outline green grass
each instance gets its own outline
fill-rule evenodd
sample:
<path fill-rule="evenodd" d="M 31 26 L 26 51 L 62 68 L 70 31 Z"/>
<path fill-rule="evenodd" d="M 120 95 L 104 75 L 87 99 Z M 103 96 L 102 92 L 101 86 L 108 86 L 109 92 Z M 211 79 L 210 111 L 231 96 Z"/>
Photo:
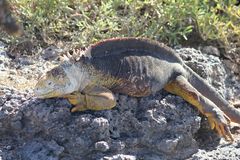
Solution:
<path fill-rule="evenodd" d="M 239 7 L 235 6 L 236 1 L 216 0 L 30 0 L 9 0 L 15 9 L 16 14 L 23 26 L 25 31 L 25 36 L 13 40 L 20 41 L 24 38 L 40 44 L 53 44 L 63 46 L 78 46 L 82 47 L 102 39 L 113 37 L 124 37 L 128 36 L 141 37 L 146 37 L 164 42 L 170 45 L 180 44 L 188 39 L 188 36 L 194 31 L 199 33 L 203 40 L 213 39 L 222 41 L 227 45 L 239 43 L 240 27 L 240 11 Z"/>

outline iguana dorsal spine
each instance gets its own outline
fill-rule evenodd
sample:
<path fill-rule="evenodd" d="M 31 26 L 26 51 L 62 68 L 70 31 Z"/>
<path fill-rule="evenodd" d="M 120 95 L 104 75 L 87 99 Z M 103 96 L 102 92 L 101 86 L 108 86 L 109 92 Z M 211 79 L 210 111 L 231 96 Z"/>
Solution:
<path fill-rule="evenodd" d="M 162 43 L 160 43 L 156 41 L 145 38 L 140 38 L 128 37 L 126 38 L 116 38 L 104 40 L 96 43 L 92 45 L 90 45 L 85 52 L 86 54 L 90 54 L 90 57 L 95 57 L 93 58 L 102 57 L 106 57 L 110 55 L 112 56 L 128 52 L 129 51 L 134 51 L 135 55 L 140 56 L 144 53 L 145 55 L 147 51 L 147 54 L 158 58 L 164 58 L 173 61 L 182 62 L 181 58 L 177 55 L 174 52 L 170 47 L 168 47 Z"/>

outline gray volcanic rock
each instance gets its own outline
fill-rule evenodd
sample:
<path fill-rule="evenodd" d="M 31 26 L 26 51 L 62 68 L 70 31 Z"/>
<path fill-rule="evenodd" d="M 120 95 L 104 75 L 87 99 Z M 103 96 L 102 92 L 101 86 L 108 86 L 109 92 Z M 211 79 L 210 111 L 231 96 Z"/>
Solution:
<path fill-rule="evenodd" d="M 111 110 L 97 111 L 87 111 L 73 114 L 69 112 L 71 106 L 66 99 L 48 99 L 42 100 L 34 98 L 30 92 L 21 92 L 13 88 L 5 86 L 0 86 L 0 159 L 7 160 L 23 159 L 24 160 L 80 160 L 91 159 L 114 160 L 124 160 L 147 159 L 151 160 L 166 159 L 203 159 L 210 156 L 222 159 L 234 158 L 237 159 L 239 155 L 239 138 L 235 137 L 237 141 L 233 144 L 226 146 L 224 140 L 220 140 L 215 132 L 211 131 L 205 118 L 201 117 L 196 109 L 179 97 L 168 93 L 164 91 L 159 92 L 155 95 L 143 98 L 133 98 L 128 96 L 115 94 L 118 102 L 117 106 Z M 178 51 L 186 62 L 189 65 L 197 72 L 217 88 L 220 93 L 228 98 L 239 93 L 238 82 L 232 80 L 223 67 L 221 61 L 216 57 L 203 54 L 199 51 L 194 49 L 183 48 Z M 228 151 L 222 155 L 222 151 Z"/>
<path fill-rule="evenodd" d="M 19 147 L 10 150 L 2 150 L 4 156 L 16 156 L 31 160 L 34 159 L 57 159 L 64 155 L 72 157 L 75 159 L 99 159 L 110 156 L 114 159 L 114 154 L 122 153 L 131 155 L 137 157 L 145 157 L 152 154 L 159 154 L 159 157 L 185 158 L 196 152 L 198 148 L 197 144 L 193 137 L 200 127 L 200 118 L 194 109 L 179 97 L 163 93 L 158 95 L 140 99 L 132 98 L 122 95 L 116 95 L 119 102 L 116 108 L 112 110 L 102 111 L 97 112 L 89 111 L 81 113 L 71 114 L 69 111 L 70 105 L 65 99 L 51 99 L 43 100 L 31 99 L 25 100 L 21 93 L 11 90 L 5 90 L 13 95 L 7 99 L 8 94 L 1 97 L 1 101 L 5 101 L 1 108 L 2 112 L 0 121 L 2 125 L 0 134 L 4 136 L 0 138 L 2 142 L 15 137 L 12 145 Z"/>

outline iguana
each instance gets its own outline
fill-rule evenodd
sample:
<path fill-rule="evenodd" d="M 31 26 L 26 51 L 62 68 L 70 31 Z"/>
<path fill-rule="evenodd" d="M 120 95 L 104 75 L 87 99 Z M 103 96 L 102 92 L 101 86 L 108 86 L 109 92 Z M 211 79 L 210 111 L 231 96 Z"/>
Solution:
<path fill-rule="evenodd" d="M 82 56 L 73 56 L 48 72 L 40 78 L 34 90 L 36 96 L 40 98 L 62 97 L 68 99 L 73 106 L 71 112 L 90 110 L 103 110 L 113 108 L 116 104 L 116 100 L 113 93 L 120 93 L 136 97 L 141 97 L 148 96 L 155 93 L 160 90 L 164 89 L 169 92 L 180 96 L 195 107 L 204 115 L 208 118 L 211 128 L 217 130 L 218 134 L 222 136 L 227 140 L 234 140 L 229 128 L 230 121 L 240 123 L 240 111 L 235 108 L 230 104 L 221 96 L 204 80 L 185 64 L 177 54 L 170 48 L 159 42 L 143 38 L 114 38 L 101 41 L 88 47 L 84 52 Z"/>
<path fill-rule="evenodd" d="M 17 23 L 13 16 L 12 16 L 8 2 L 5 0 L 0 0 L 0 26 L 8 33 L 14 35 L 20 35 L 22 32 L 20 27 Z"/>

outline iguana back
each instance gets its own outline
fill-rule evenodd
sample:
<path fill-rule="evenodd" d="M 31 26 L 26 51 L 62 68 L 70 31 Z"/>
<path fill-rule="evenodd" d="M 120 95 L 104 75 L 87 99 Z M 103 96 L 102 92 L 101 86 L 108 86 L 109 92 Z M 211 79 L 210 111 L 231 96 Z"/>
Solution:
<path fill-rule="evenodd" d="M 96 58 L 103 57 L 107 57 L 110 55 L 122 55 L 127 56 L 133 54 L 137 56 L 146 55 L 146 54 L 156 58 L 159 58 L 164 59 L 170 62 L 182 62 L 181 58 L 177 55 L 175 54 L 173 50 L 162 43 L 152 40 L 145 38 L 126 37 L 128 38 L 116 38 L 104 40 L 94 44 L 89 47 L 86 52 L 88 55 L 89 53 L 91 57 Z M 127 52 L 130 51 L 134 51 L 130 53 Z"/>
<path fill-rule="evenodd" d="M 86 52 L 90 58 L 85 60 L 85 62 L 91 65 L 96 70 L 102 73 L 103 77 L 99 79 L 98 83 L 108 85 L 107 87 L 116 92 L 127 94 L 133 96 L 146 96 L 159 90 L 163 88 L 164 85 L 181 72 L 182 75 L 184 71 L 182 66 L 182 62 L 180 58 L 175 54 L 173 50 L 167 47 L 162 44 L 148 39 L 128 38 L 122 38 L 120 39 L 113 39 L 101 42 L 91 46 Z M 120 81 L 109 86 L 105 77 L 107 75 L 108 75 Z"/>

